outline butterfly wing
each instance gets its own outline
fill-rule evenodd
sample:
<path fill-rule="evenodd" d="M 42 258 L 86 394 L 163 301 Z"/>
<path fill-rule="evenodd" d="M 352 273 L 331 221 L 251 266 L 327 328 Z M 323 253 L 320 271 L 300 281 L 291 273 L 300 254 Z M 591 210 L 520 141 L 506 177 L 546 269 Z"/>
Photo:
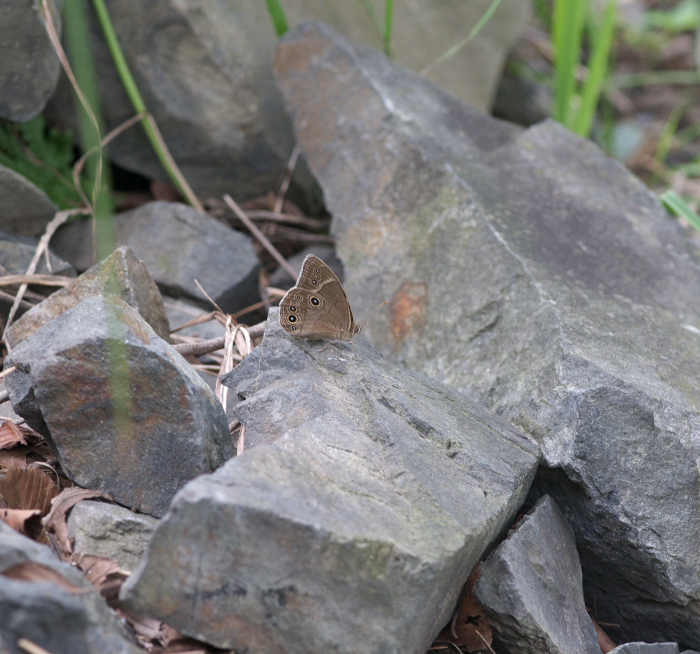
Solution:
<path fill-rule="evenodd" d="M 314 255 L 308 255 L 304 261 L 296 284 L 285 296 L 280 304 L 280 324 L 292 337 L 305 338 L 313 340 L 349 340 L 359 331 L 355 326 L 351 309 L 344 290 L 336 275 L 323 261 Z"/>

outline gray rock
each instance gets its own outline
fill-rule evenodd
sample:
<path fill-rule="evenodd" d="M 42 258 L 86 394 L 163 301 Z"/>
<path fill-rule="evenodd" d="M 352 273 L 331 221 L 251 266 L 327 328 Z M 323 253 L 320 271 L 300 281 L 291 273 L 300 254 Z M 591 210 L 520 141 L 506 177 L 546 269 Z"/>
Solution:
<path fill-rule="evenodd" d="M 225 413 L 211 391 L 181 356 L 155 333 L 137 313 L 115 295 L 88 298 L 45 325 L 17 347 L 5 361 L 6 368 L 14 364 L 19 368 L 5 379 L 13 408 L 36 430 L 45 435 L 67 476 L 81 486 L 109 493 L 119 502 L 148 514 L 159 516 L 165 512 L 174 493 L 195 476 L 212 471 L 233 454 Z"/>
<path fill-rule="evenodd" d="M 595 628 L 586 611 L 583 594 L 581 569 L 573 533 L 553 500 L 545 495 L 522 520 L 504 542 L 500 544 L 484 563 L 480 578 L 475 587 L 475 592 L 493 627 L 498 644 L 507 652 L 523 654 L 600 654 Z"/>
<path fill-rule="evenodd" d="M 177 329 L 191 320 L 208 312 L 200 306 L 182 299 L 169 297 L 165 296 L 163 299 L 171 330 Z M 225 327 L 216 320 L 212 320 L 205 323 L 190 326 L 177 331 L 176 334 L 204 339 L 211 339 L 221 337 L 225 335 Z"/>
<path fill-rule="evenodd" d="M 272 309 L 263 343 L 224 380 L 243 399 L 236 413 L 247 429 L 246 451 L 212 475 L 199 477 L 178 493 L 167 516 L 161 521 L 140 566 L 122 588 L 122 596 L 133 610 L 166 618 L 175 628 L 220 647 L 257 652 L 422 654 L 448 619 L 470 570 L 518 509 L 538 463 L 538 451 L 521 433 L 444 385 L 388 363 L 360 336 L 353 343 L 331 344 L 325 349 L 318 343 L 291 339 L 279 325 L 278 310 Z"/>
<path fill-rule="evenodd" d="M 270 65 L 276 42 L 275 31 L 264 3 L 231 3 L 219 0 L 151 0 L 135 12 L 131 0 L 111 0 L 110 16 L 130 69 L 148 108 L 152 113 L 173 156 L 193 189 L 204 198 L 232 193 L 237 201 L 260 195 L 279 187 L 294 144 L 292 129 L 273 78 Z M 100 71 L 100 89 L 108 131 L 133 116 L 134 110 L 122 87 L 97 22 L 91 21 L 94 51 Z M 121 166 L 153 179 L 167 180 L 163 167 L 146 141 L 141 126 L 135 126 L 110 143 L 110 155 Z M 71 124 L 68 84 L 63 84 L 50 106 L 52 115 L 63 124 Z M 295 175 L 295 182 L 312 195 L 321 195 L 308 171 Z"/>
<path fill-rule="evenodd" d="M 32 2 L 4 2 L 0 4 L 0 50 L 3 54 L 0 61 L 0 117 L 18 122 L 25 122 L 40 113 L 56 86 L 60 69 L 59 61 L 51 44 L 36 4 Z M 61 32 L 61 14 L 63 1 L 55 2 L 56 11 L 51 12 L 59 36 Z"/>
<path fill-rule="evenodd" d="M 609 654 L 678 654 L 679 650 L 677 643 L 656 643 L 630 642 L 619 646 L 609 652 Z"/>
<path fill-rule="evenodd" d="M 8 233 L 22 236 L 33 237 L 41 235 L 48 223 L 58 210 L 46 194 L 22 175 L 0 164 L 0 229 Z M 0 15 L 10 3 L 4 4 L 0 11 Z"/>
<path fill-rule="evenodd" d="M 25 638 L 54 654 L 138 654 L 141 650 L 129 640 L 129 635 L 99 595 L 76 568 L 59 561 L 50 549 L 19 534 L 7 525 L 0 521 L 0 612 L 0 652 L 4 641 L 7 653 L 18 654 L 24 652 L 15 645 L 19 638 Z M 62 576 L 67 584 L 77 587 L 78 592 L 73 592 L 55 583 L 21 581 L 2 576 L 14 566 L 28 561 L 47 567 Z"/>
<path fill-rule="evenodd" d="M 530 3 L 514 0 L 504 0 L 479 33 L 468 44 L 440 63 L 429 68 L 425 76 L 456 97 L 466 100 L 483 110 L 489 109 L 508 54 L 533 16 Z M 431 0 L 402 0 L 402 10 L 395 12 L 392 39 L 393 58 L 418 73 L 430 66 L 453 45 L 461 42 L 473 26 L 484 16 L 490 5 L 489 0 L 479 0 L 463 3 L 437 3 Z M 368 13 L 343 0 L 286 0 L 284 7 L 291 25 L 295 27 L 300 21 L 315 20 L 325 23 L 352 41 L 367 44 L 381 51 L 385 50 L 382 39 Z M 379 12 L 383 11 L 383 5 L 375 5 Z"/>
<path fill-rule="evenodd" d="M 131 571 L 135 568 L 145 549 L 158 522 L 153 517 L 133 512 L 121 506 L 104 502 L 84 500 L 74 506 L 68 517 L 68 533 L 73 542 L 73 548 L 75 552 L 107 558 L 117 561 L 122 569 Z"/>
<path fill-rule="evenodd" d="M 553 495 L 575 534 L 582 563 L 585 595 L 602 621 L 621 625 L 609 633 L 618 640 L 674 641 L 700 649 L 700 478 L 698 459 L 700 365 L 699 252 L 643 185 L 620 164 L 605 157 L 598 148 L 551 121 L 522 132 L 464 106 L 373 52 L 351 45 L 327 29 L 306 26 L 283 39 L 276 62 L 277 75 L 307 159 L 321 183 L 334 223 L 338 251 L 346 265 L 346 287 L 356 316 L 390 298 L 390 308 L 373 313 L 366 333 L 385 356 L 453 385 L 539 440 L 546 460 L 538 480 L 539 492 Z"/>
<path fill-rule="evenodd" d="M 34 256 L 38 243 L 36 239 L 3 232 L 0 232 L 0 271 L 4 274 L 24 274 Z M 70 277 L 76 277 L 76 272 L 72 265 L 58 256 L 49 249 L 49 266 L 47 266 L 45 257 L 41 258 L 35 271 L 36 274 L 52 274 Z"/>
<path fill-rule="evenodd" d="M 169 326 L 162 299 L 156 285 L 145 266 L 136 258 L 129 248 L 122 246 L 107 258 L 84 273 L 70 285 L 55 292 L 45 300 L 28 311 L 7 330 L 7 338 L 11 347 L 15 347 L 38 330 L 42 326 L 88 297 L 109 293 L 116 295 L 133 308 L 146 320 L 161 338 L 169 339 Z"/>
<path fill-rule="evenodd" d="M 552 112 L 552 88 L 514 74 L 506 73 L 499 83 L 492 110 L 492 115 L 524 126 L 530 126 L 540 122 L 551 116 Z"/>
<path fill-rule="evenodd" d="M 224 311 L 235 312 L 252 304 L 259 300 L 258 281 L 259 262 L 249 237 L 184 204 L 159 201 L 149 203 L 131 211 L 116 215 L 114 220 L 118 245 L 127 245 L 139 260 L 143 262 L 161 289 L 169 295 L 187 297 L 211 308 L 210 303 L 194 283 L 195 278 Z M 53 240 L 54 249 L 81 270 L 93 265 L 95 258 L 89 221 L 76 221 L 59 230 Z"/>

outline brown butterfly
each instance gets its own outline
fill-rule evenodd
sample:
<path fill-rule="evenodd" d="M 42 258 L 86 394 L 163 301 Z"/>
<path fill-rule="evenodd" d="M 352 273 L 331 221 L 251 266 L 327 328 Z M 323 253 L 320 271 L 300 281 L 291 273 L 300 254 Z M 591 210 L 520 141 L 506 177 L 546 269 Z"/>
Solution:
<path fill-rule="evenodd" d="M 289 290 L 280 303 L 280 323 L 284 330 L 293 337 L 314 340 L 350 340 L 361 331 L 361 325 L 355 324 L 351 308 L 341 283 L 335 274 L 321 259 L 314 255 L 308 255 L 304 260 L 295 286 Z"/>

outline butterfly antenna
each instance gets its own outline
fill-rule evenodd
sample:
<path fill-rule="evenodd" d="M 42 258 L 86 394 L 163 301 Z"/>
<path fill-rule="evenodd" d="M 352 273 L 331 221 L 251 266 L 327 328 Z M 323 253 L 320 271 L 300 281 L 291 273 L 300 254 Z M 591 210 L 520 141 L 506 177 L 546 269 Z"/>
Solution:
<path fill-rule="evenodd" d="M 386 300 L 385 301 L 373 309 L 368 313 L 363 316 L 362 320 L 363 322 L 360 324 L 366 324 L 368 323 L 364 323 L 364 321 L 367 317 L 390 301 Z"/>

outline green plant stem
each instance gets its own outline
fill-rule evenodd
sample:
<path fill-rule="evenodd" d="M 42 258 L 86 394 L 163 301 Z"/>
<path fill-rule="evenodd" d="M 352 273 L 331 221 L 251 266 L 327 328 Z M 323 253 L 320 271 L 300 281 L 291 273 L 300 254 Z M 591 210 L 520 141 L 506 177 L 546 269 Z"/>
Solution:
<path fill-rule="evenodd" d="M 96 71 L 90 39 L 86 0 L 72 0 L 64 4 L 64 25 L 67 48 L 76 80 L 92 113 L 92 118 L 81 102 L 76 102 L 78 114 L 78 125 L 80 140 L 85 151 L 95 149 L 96 155 L 89 157 L 85 168 L 88 181 L 92 187 L 92 206 L 95 223 L 95 242 L 97 259 L 101 260 L 110 254 L 116 247 L 116 239 L 112 217 L 114 209 L 111 193 L 111 178 L 109 166 L 104 165 L 104 150 L 101 146 L 101 136 L 103 128 L 102 110 L 98 88 Z"/>
<path fill-rule="evenodd" d="M 570 126 L 569 118 L 576 85 L 576 77 L 578 66 L 581 60 L 581 47 L 585 23 L 587 0 L 555 0 L 554 7 L 552 35 L 555 52 L 555 107 L 554 118 L 565 125 Z"/>
<path fill-rule="evenodd" d="M 686 110 L 686 105 L 679 105 L 673 109 L 664 126 L 658 142 L 654 158 L 658 164 L 663 164 L 667 157 L 671 147 L 681 119 Z M 653 180 L 649 183 L 653 185 Z"/>
<path fill-rule="evenodd" d="M 384 43 L 384 49 L 386 56 L 391 58 L 392 54 L 392 48 L 391 46 L 393 30 L 393 16 L 394 0 L 385 0 L 385 15 L 383 39 Z"/>
<path fill-rule="evenodd" d="M 502 0 L 494 0 L 481 18 L 468 34 L 461 40 L 441 55 L 433 62 L 423 69 L 419 74 L 426 75 L 430 70 L 444 61 L 452 57 L 476 37 L 483 28 L 488 22 L 499 6 Z"/>
<path fill-rule="evenodd" d="M 589 136 L 591 131 L 601 93 L 607 77 L 608 67 L 615 29 L 617 13 L 617 0 L 608 0 L 601 26 L 592 25 L 591 30 L 593 41 L 592 52 L 588 68 L 588 74 L 581 98 L 581 104 L 573 124 L 573 131 L 585 137 Z"/>
<path fill-rule="evenodd" d="M 379 38 L 383 40 L 385 31 L 378 14 L 371 0 L 357 0 L 363 7 L 368 15 L 371 22 Z"/>
<path fill-rule="evenodd" d="M 669 190 L 662 194 L 659 198 L 661 202 L 668 211 L 674 215 L 681 216 L 687 220 L 689 224 L 693 226 L 696 230 L 700 231 L 700 216 L 692 210 L 684 200 L 673 191 Z"/>
<path fill-rule="evenodd" d="M 267 7 L 278 37 L 282 36 L 289 31 L 290 28 L 283 8 L 279 0 L 266 0 Z"/>
<path fill-rule="evenodd" d="M 152 117 L 149 113 L 128 66 L 104 2 L 104 0 L 92 0 L 98 19 L 116 68 L 126 92 L 137 114 L 143 114 L 142 126 L 155 152 L 168 175 L 181 194 L 191 206 L 203 212 L 203 207 L 182 174 L 169 151 Z"/>
<path fill-rule="evenodd" d="M 631 88 L 644 86 L 674 84 L 679 85 L 696 85 L 700 84 L 700 71 L 677 71 L 660 71 L 636 73 L 615 76 L 610 81 L 610 85 L 615 89 Z"/>

